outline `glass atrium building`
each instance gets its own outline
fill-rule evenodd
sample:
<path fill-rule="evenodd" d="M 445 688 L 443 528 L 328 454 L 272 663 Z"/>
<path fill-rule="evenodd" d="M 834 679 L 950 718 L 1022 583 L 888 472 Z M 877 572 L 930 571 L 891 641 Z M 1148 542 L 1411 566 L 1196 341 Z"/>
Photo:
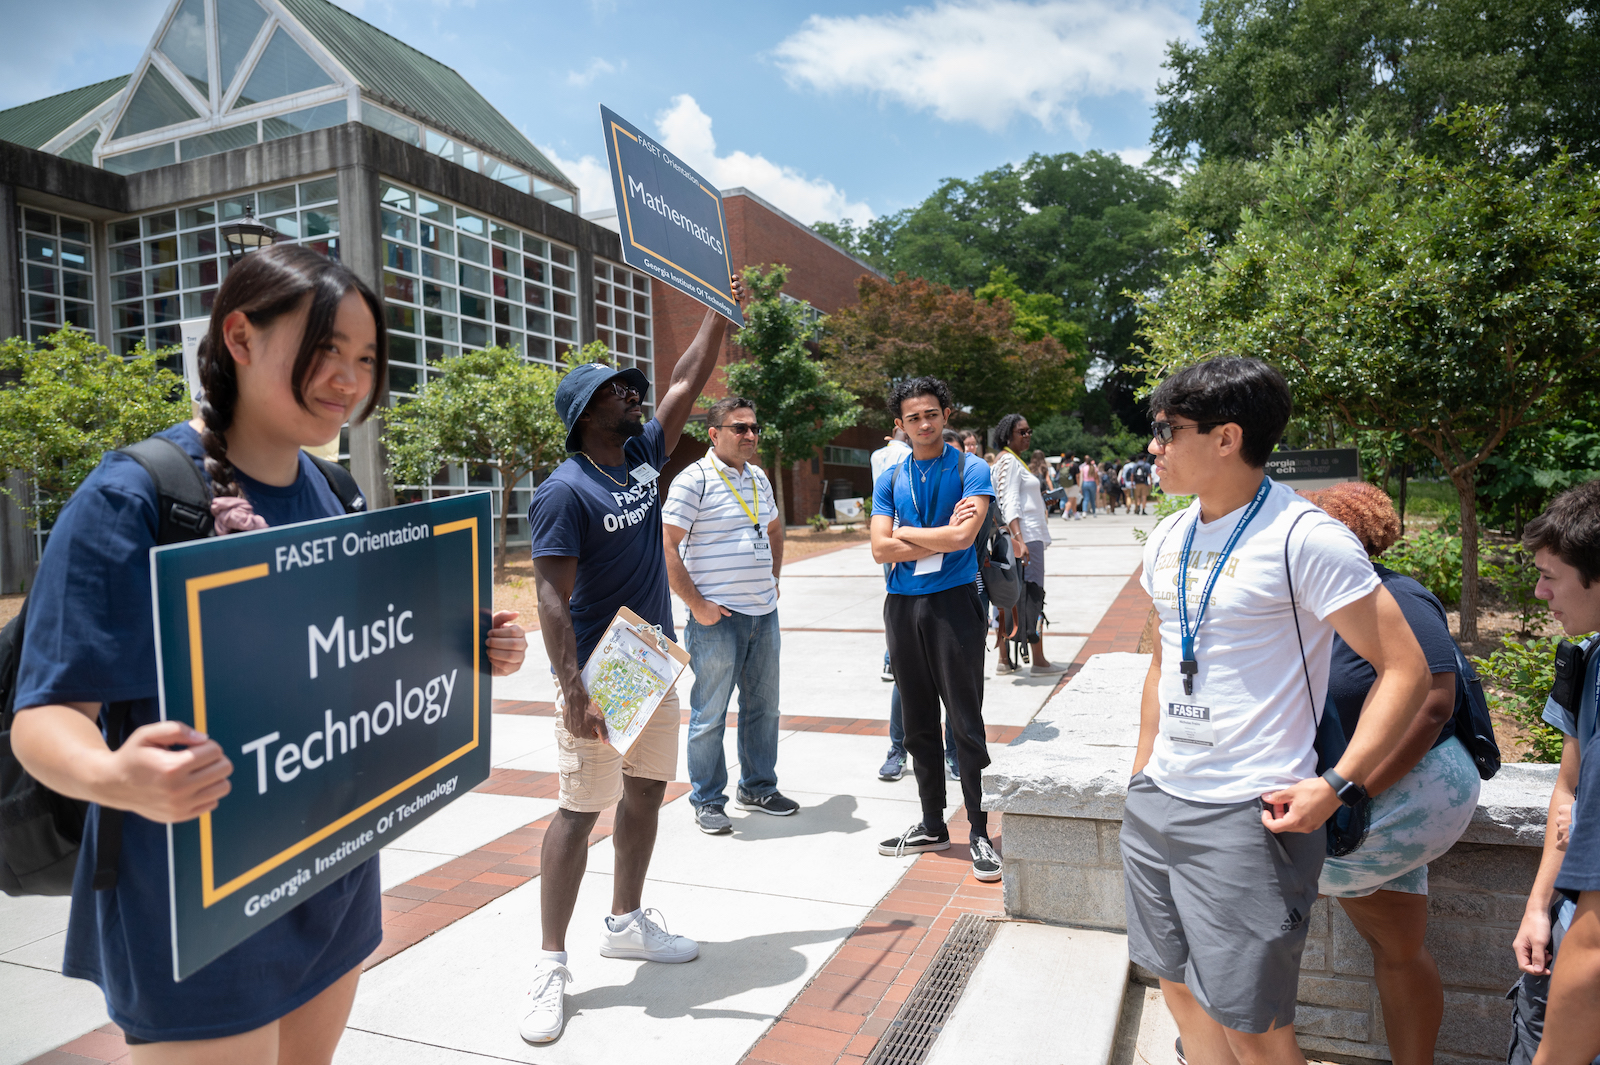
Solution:
<path fill-rule="evenodd" d="M 527 360 L 557 365 L 570 347 L 598 339 L 654 380 L 651 281 L 622 265 L 619 236 L 580 217 L 576 185 L 456 72 L 325 0 L 172 0 L 134 72 L 0 112 L 0 336 L 39 338 L 68 325 L 86 330 L 115 353 L 180 343 L 180 321 L 207 316 L 229 261 L 219 228 L 249 212 L 288 239 L 342 260 L 385 297 L 392 345 L 387 401 L 403 402 L 441 362 L 464 349 L 496 344 L 518 348 Z M 30 583 L 38 546 L 16 507 L 0 494 L 0 592 L 16 592 Z M 371 501 L 391 503 L 376 424 L 350 430 L 340 447 Z M 403 491 L 407 498 L 446 494 L 495 483 L 455 469 L 437 483 Z M 526 537 L 518 516 L 511 534 Z"/>

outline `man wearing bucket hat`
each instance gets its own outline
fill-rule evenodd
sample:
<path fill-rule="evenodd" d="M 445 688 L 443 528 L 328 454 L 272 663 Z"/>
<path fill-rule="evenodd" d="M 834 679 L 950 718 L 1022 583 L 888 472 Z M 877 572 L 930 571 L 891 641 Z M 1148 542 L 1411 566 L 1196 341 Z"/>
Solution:
<path fill-rule="evenodd" d="M 678 361 L 652 420 L 644 421 L 641 407 L 650 383 L 642 372 L 595 363 L 574 367 L 557 386 L 554 405 L 566 428 L 568 457 L 535 492 L 529 511 L 540 627 L 558 687 L 559 808 L 543 838 L 541 860 L 542 955 L 536 963 L 520 1035 L 530 1043 L 556 1040 L 564 1026 L 564 987 L 571 979 L 564 942 L 586 865 L 590 832 L 600 812 L 615 804 L 613 900 L 601 930 L 601 956 L 673 963 L 692 961 L 699 945 L 687 937 L 671 934 L 641 908 L 644 880 L 650 863 L 665 786 L 675 777 L 680 709 L 676 692 L 670 692 L 624 756 L 607 743 L 603 715 L 590 704 L 580 671 L 619 608 L 625 606 L 675 639 L 665 564 L 659 478 L 721 350 L 728 320 L 708 309 L 697 335 Z M 744 286 L 734 277 L 732 295 L 742 301 Z"/>

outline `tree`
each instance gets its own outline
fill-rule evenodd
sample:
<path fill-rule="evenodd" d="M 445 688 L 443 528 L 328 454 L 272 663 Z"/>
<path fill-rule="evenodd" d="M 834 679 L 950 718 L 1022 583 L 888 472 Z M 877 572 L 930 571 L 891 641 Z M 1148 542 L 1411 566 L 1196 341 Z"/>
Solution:
<path fill-rule="evenodd" d="M 970 293 L 901 274 L 894 283 L 869 274 L 858 280 L 859 304 L 836 312 L 828 320 L 822 344 L 834 373 L 849 390 L 877 407 L 894 379 L 927 375 L 943 379 L 951 386 L 963 420 L 991 426 L 1008 412 L 1047 413 L 1060 409 L 1072 398 L 1082 381 L 1077 356 L 1051 335 L 1028 341 L 1015 333 L 1016 318 L 1008 298 L 977 299 Z"/>
<path fill-rule="evenodd" d="M 751 298 L 744 311 L 745 325 L 732 339 L 748 358 L 732 362 L 724 370 L 729 393 L 754 401 L 762 428 L 758 449 L 765 467 L 772 472 L 780 518 L 788 524 L 783 491 L 784 457 L 809 456 L 838 434 L 857 423 L 862 410 L 845 389 L 828 377 L 822 364 L 813 357 L 807 345 L 816 329 L 808 319 L 808 304 L 782 298 L 781 293 L 789 272 L 787 265 L 771 265 L 765 273 L 753 266 L 742 269 L 742 276 Z"/>
<path fill-rule="evenodd" d="M 1551 163 L 1564 145 L 1585 164 L 1600 165 L 1600 21 L 1591 4 L 1570 0 L 1520 0 L 1496 4 L 1451 0 L 1424 4 L 1401 0 L 1205 0 L 1200 10 L 1200 43 L 1170 42 L 1165 67 L 1172 77 L 1158 85 L 1153 136 L 1157 161 L 1175 165 L 1194 155 L 1205 161 L 1263 159 L 1282 136 L 1302 131 L 1331 110 L 1342 129 L 1361 117 L 1370 129 L 1413 138 L 1435 153 L 1448 155 L 1462 147 L 1432 121 L 1465 104 L 1504 106 L 1507 144 L 1533 165 Z"/>
<path fill-rule="evenodd" d="M 555 465 L 565 457 L 565 429 L 555 411 L 554 396 L 559 374 L 550 367 L 525 362 L 517 351 L 492 346 L 447 359 L 410 402 L 384 412 L 390 458 L 389 477 L 392 486 L 429 484 L 444 465 L 460 463 L 471 469 L 484 466 L 498 474 L 501 502 L 497 531 L 497 579 L 503 578 L 507 555 L 507 529 L 514 491 L 520 479 L 542 468 Z"/>
<path fill-rule="evenodd" d="M 1298 402 L 1308 413 L 1332 415 L 1351 430 L 1400 432 L 1439 460 L 1460 498 L 1463 572 L 1461 638 L 1475 641 L 1478 602 L 1476 480 L 1479 470 L 1514 430 L 1563 416 L 1600 385 L 1600 198 L 1595 175 L 1561 150 L 1551 162 L 1522 173 L 1504 163 L 1511 146 L 1495 112 L 1469 109 L 1443 122 L 1447 134 L 1461 143 L 1453 160 L 1440 160 L 1356 122 L 1346 133 L 1336 118 L 1314 124 L 1302 141 L 1285 138 L 1262 169 L 1264 192 L 1260 206 L 1246 212 L 1235 242 L 1213 249 L 1198 237 L 1191 253 L 1201 259 L 1145 303 L 1151 381 L 1187 362 L 1222 354 L 1261 356 L 1277 363 L 1290 379 Z"/>
<path fill-rule="evenodd" d="M 22 470 L 32 481 L 31 499 L 13 497 L 34 528 L 52 523 L 66 501 L 100 461 L 104 452 L 130 444 L 187 419 L 191 411 L 181 378 L 160 364 L 178 349 L 146 350 L 142 341 L 129 359 L 116 358 L 86 332 L 70 328 L 51 334 L 36 344 L 16 336 L 0 344 L 0 470 Z"/>
<path fill-rule="evenodd" d="M 1173 187 L 1153 171 L 1128 164 L 1118 157 L 1092 150 L 1086 153 L 1035 154 L 1020 165 L 1006 165 L 969 180 L 947 178 L 922 204 L 859 229 L 843 224 L 825 229 L 826 234 L 892 277 L 899 272 L 955 288 L 976 289 L 988 283 L 996 266 L 1007 269 L 1023 291 L 1059 296 L 1064 317 L 1082 327 L 1089 354 L 1119 371 L 1135 361 L 1136 305 L 1128 293 L 1148 291 L 1157 281 L 1165 260 L 1166 236 L 1159 222 L 1173 195 Z M 1132 379 L 1117 371 L 1106 381 L 1112 405 L 1126 420 L 1137 416 L 1132 397 Z"/>

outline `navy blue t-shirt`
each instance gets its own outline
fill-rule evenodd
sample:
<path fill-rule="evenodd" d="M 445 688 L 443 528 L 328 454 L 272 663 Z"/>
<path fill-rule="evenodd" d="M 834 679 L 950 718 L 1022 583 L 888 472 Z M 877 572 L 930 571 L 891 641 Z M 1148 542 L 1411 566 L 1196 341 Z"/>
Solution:
<path fill-rule="evenodd" d="M 675 641 L 665 562 L 658 476 L 642 484 L 629 472 L 644 463 L 659 473 L 667 461 L 663 427 L 655 418 L 645 424 L 643 434 L 624 442 L 625 466 L 601 468 L 579 454 L 566 459 L 535 491 L 528 511 L 533 557 L 577 557 L 579 566 L 569 606 L 580 665 L 586 661 L 620 607 L 626 606 Z"/>
<path fill-rule="evenodd" d="M 1456 707 L 1467 695 L 1458 672 L 1455 643 L 1449 632 L 1444 608 L 1436 597 L 1412 578 L 1374 562 L 1374 568 L 1382 583 L 1398 604 L 1421 648 L 1431 673 L 1456 673 Z M 1328 697 L 1334 704 L 1347 737 L 1354 735 L 1366 696 L 1376 678 L 1375 669 L 1335 634 L 1328 685 Z M 1454 714 L 1444 724 L 1433 746 L 1437 747 L 1454 735 Z"/>
<path fill-rule="evenodd" d="M 986 495 L 993 506 L 991 469 L 981 458 L 969 457 L 948 443 L 938 460 L 916 460 L 913 454 L 886 470 L 874 486 L 873 515 L 892 516 L 896 526 L 935 528 L 946 525 L 960 499 Z M 918 562 L 893 563 L 886 583 L 889 594 L 925 595 L 976 582 L 978 575 L 976 547 L 970 544 L 965 550 L 943 554 L 938 570 L 917 575 Z"/>
<path fill-rule="evenodd" d="M 97 892 L 91 887 L 100 809 L 91 805 L 75 877 L 63 973 L 93 981 L 104 990 L 111 1018 L 127 1032 L 145 1041 L 215 1038 L 252 1030 L 294 1010 L 362 962 L 382 941 L 378 860 L 375 856 L 180 983 L 173 981 L 166 826 L 125 813 L 116 889 Z M 51 532 L 30 597 L 18 681 L 18 708 L 69 702 L 131 702 L 130 730 L 160 720 L 148 553 L 158 537 L 157 493 L 147 473 L 132 458 L 109 452 L 64 507 Z M 298 479 L 288 487 L 268 486 L 238 473 L 238 482 L 257 513 L 273 526 L 343 514 L 343 509 L 320 470 L 302 453 Z M 159 434 L 179 444 L 203 468 L 204 453 L 197 433 L 185 422 Z"/>

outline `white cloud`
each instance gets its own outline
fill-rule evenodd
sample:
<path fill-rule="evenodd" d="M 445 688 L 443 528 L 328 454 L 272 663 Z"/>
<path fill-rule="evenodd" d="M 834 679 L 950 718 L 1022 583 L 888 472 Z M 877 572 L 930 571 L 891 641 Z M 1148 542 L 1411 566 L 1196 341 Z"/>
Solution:
<path fill-rule="evenodd" d="M 608 161 L 588 154 L 574 160 L 564 158 L 549 147 L 540 144 L 539 149 L 569 178 L 578 185 L 581 209 L 585 214 L 615 207 L 614 193 Z"/>
<path fill-rule="evenodd" d="M 1077 105 L 1085 98 L 1132 91 L 1152 100 L 1168 40 L 1193 37 L 1193 23 L 1164 0 L 1041 0 L 943 0 L 930 7 L 912 7 L 899 14 L 813 17 L 774 50 L 791 84 L 805 83 L 825 92 L 866 91 L 953 122 L 968 122 L 996 131 L 1021 114 L 1050 129 L 1063 122 L 1081 140 L 1090 130 Z"/>
<path fill-rule="evenodd" d="M 602 74 L 612 74 L 617 72 L 618 68 L 609 62 L 599 58 L 593 58 L 583 71 L 569 71 L 566 80 L 569 85 L 583 87 L 588 85 Z"/>
<path fill-rule="evenodd" d="M 1149 160 L 1153 153 L 1153 149 L 1146 147 L 1132 147 L 1114 151 L 1109 154 L 1114 154 L 1127 164 L 1134 167 L 1143 167 Z"/>
<path fill-rule="evenodd" d="M 718 156 L 711 119 L 689 94 L 674 97 L 670 108 L 656 116 L 657 131 L 663 145 L 722 189 L 743 185 L 808 226 L 813 221 L 838 221 L 847 217 L 863 223 L 875 216 L 867 203 L 849 200 L 846 193 L 824 178 L 811 178 L 796 169 L 741 150 Z"/>

